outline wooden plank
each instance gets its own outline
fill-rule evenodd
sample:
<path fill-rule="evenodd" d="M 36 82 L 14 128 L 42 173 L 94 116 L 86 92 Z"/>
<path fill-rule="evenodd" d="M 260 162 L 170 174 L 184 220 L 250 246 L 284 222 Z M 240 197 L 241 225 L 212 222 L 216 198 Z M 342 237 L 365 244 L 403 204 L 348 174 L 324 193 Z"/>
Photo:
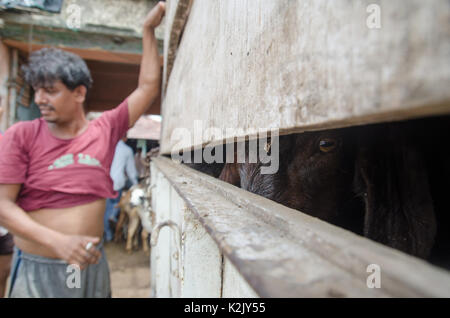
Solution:
<path fill-rule="evenodd" d="M 225 258 L 224 260 L 223 287 L 222 297 L 227 298 L 257 298 L 258 296 L 252 288 L 248 284 L 242 276 L 234 266 L 229 260 Z"/>
<path fill-rule="evenodd" d="M 281 134 L 313 130 L 450 113 L 450 67 L 450 43 L 448 39 L 450 2 L 446 0 L 427 1 L 411 0 L 406 2 L 385 0 L 333 1 L 324 0 L 296 1 L 232 0 L 228 1 L 194 1 L 170 77 L 163 105 L 162 154 L 221 139 L 202 136 L 200 141 L 170 139 L 177 128 L 186 128 L 193 137 L 195 120 L 201 120 L 203 127 L 217 127 L 223 131 L 224 138 L 249 135 L 252 128 L 257 129 L 281 128 Z M 381 16 L 381 29 L 368 28 L 366 23 L 373 13 L 368 9 L 371 4 L 379 4 Z M 242 132 L 226 133 L 228 128 L 243 128 Z"/>
<path fill-rule="evenodd" d="M 184 202 L 175 191 L 171 187 L 170 192 L 170 203 L 171 207 L 170 211 L 169 220 L 173 221 L 175 225 L 170 228 L 171 232 L 170 253 L 170 281 L 171 297 L 176 297 L 178 298 L 182 296 L 183 275 L 182 254 L 182 243 L 181 234 L 186 207 Z"/>
<path fill-rule="evenodd" d="M 199 298 L 220 297 L 222 288 L 222 256 L 217 246 L 213 240 L 187 207 L 184 201 L 173 188 L 169 189 L 167 187 L 168 181 L 163 177 L 161 172 L 151 162 L 152 176 L 157 176 L 152 179 L 153 191 L 152 197 L 153 203 L 153 210 L 159 220 L 170 220 L 176 224 L 182 232 L 181 239 L 181 252 L 171 246 L 171 251 L 169 258 L 171 263 L 170 284 L 170 297 L 192 297 Z M 169 295 L 169 293 L 161 290 L 168 287 L 163 280 L 154 280 L 154 288 L 159 291 L 159 295 Z M 167 217 L 167 213 L 163 206 L 161 206 L 161 202 L 168 202 L 167 197 L 168 191 L 170 194 L 170 217 Z M 160 257 L 156 266 L 163 266 L 162 263 L 168 260 L 162 261 L 159 250 L 154 250 L 153 258 Z M 162 286 L 156 286 L 156 284 L 162 284 Z M 157 244 L 164 244 L 162 241 Z M 176 263 L 180 259 L 180 264 Z"/>
<path fill-rule="evenodd" d="M 183 231 L 183 250 L 182 254 L 183 272 L 183 286 L 182 297 L 193 298 L 217 298 L 221 296 L 222 284 L 222 255 L 214 241 L 195 217 L 193 213 L 187 209 L 184 216 Z"/>
<path fill-rule="evenodd" d="M 153 210 L 156 216 L 157 224 L 166 221 L 171 221 L 173 225 L 167 228 L 171 232 L 169 236 L 161 236 L 161 229 L 158 239 L 157 246 L 153 247 L 151 256 L 152 260 L 151 268 L 152 272 L 152 289 L 156 291 L 153 296 L 160 297 L 199 297 L 203 298 L 220 297 L 222 288 L 222 256 L 216 244 L 188 209 L 185 202 L 170 185 L 161 172 L 151 163 L 151 170 L 153 191 L 152 196 L 153 204 Z M 182 232 L 180 241 L 174 239 L 174 234 L 178 234 L 176 227 Z M 170 211 L 166 208 L 170 205 Z"/>
<path fill-rule="evenodd" d="M 175 59 L 177 51 L 181 38 L 189 13 L 190 8 L 192 4 L 192 0 L 173 0 L 166 3 L 166 21 L 164 47 L 164 60 L 163 83 L 163 93 L 166 89 L 167 85 L 167 79 L 169 78 Z"/>
<path fill-rule="evenodd" d="M 158 237 L 155 237 L 155 230 L 152 231 L 151 236 L 151 241 L 157 243 L 151 246 L 151 260 L 150 264 L 151 268 L 151 285 L 152 297 L 158 297 L 163 298 L 172 296 L 170 276 L 171 268 L 171 256 L 170 256 L 172 236 L 173 234 L 169 227 L 165 227 L 160 229 Z M 160 212 L 155 215 L 155 226 L 169 219 L 170 217 L 170 190 L 171 188 L 169 182 L 164 178 L 163 173 L 152 171 L 152 179 L 155 178 L 155 183 L 159 186 L 153 189 L 153 210 Z M 154 199 L 156 196 L 158 200 Z"/>
<path fill-rule="evenodd" d="M 262 297 L 450 297 L 450 273 L 428 263 L 349 232 L 297 211 L 225 183 L 181 165 L 177 164 L 166 158 L 162 157 L 153 159 L 154 164 L 183 199 L 191 211 L 212 237 L 225 257 L 230 260 L 254 291 Z M 368 288 L 367 280 L 371 274 L 366 271 L 371 264 L 379 265 L 381 272 L 381 288 Z M 156 197 L 157 202 L 164 197 Z"/>

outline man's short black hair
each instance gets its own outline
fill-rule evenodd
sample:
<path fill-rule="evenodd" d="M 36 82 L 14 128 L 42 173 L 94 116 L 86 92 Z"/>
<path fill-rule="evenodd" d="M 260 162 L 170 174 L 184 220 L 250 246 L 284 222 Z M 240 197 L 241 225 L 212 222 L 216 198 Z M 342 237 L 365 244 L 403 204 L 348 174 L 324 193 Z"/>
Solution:
<path fill-rule="evenodd" d="M 25 80 L 34 88 L 50 86 L 56 81 L 60 80 L 68 89 L 72 90 L 81 85 L 85 86 L 88 91 L 91 87 L 93 82 L 89 69 L 83 59 L 77 55 L 63 50 L 52 48 L 44 48 L 34 52 L 30 55 L 28 64 L 22 67 L 25 76 Z"/>

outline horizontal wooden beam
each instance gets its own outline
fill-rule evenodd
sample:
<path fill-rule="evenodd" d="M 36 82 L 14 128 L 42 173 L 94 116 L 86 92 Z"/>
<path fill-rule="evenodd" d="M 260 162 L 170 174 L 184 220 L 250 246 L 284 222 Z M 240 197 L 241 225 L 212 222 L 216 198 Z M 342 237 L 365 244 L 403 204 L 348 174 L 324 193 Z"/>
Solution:
<path fill-rule="evenodd" d="M 281 134 L 405 119 L 450 113 L 450 69 L 448 65 L 450 58 L 450 45 L 448 39 L 450 2 L 445 0 L 428 1 L 414 0 L 403 2 L 386 0 L 338 1 L 321 0 L 301 1 L 230 0 L 226 1 L 197 1 L 193 2 L 168 82 L 163 104 L 162 154 L 211 142 L 221 142 L 225 138 L 248 136 L 252 129 L 280 128 Z M 223 131 L 223 139 L 202 136 L 201 141 L 170 139 L 177 128 L 186 128 L 193 137 L 195 120 L 201 120 L 204 128 L 215 127 Z M 226 133 L 226 128 L 242 128 L 243 132 L 237 135 Z"/>
<path fill-rule="evenodd" d="M 106 51 L 98 48 L 88 49 L 83 49 L 59 45 L 41 44 L 36 44 L 30 43 L 17 41 L 9 39 L 3 39 L 2 42 L 8 46 L 14 48 L 16 48 L 23 52 L 29 53 L 40 49 L 46 47 L 55 47 L 63 49 L 74 53 L 86 60 L 101 61 L 105 62 L 120 63 L 128 64 L 139 65 L 141 61 L 141 54 L 126 53 Z"/>
<path fill-rule="evenodd" d="M 230 260 L 242 276 L 258 295 L 264 297 L 450 297 L 450 273 L 426 262 L 344 230 L 307 215 L 208 176 L 176 163 L 165 157 L 152 158 L 153 166 L 164 175 L 174 189 L 185 202 L 189 209 L 212 237 L 225 257 Z M 381 288 L 368 289 L 367 278 L 371 274 L 366 271 L 370 264 L 377 264 L 381 272 Z M 156 194 L 155 200 L 161 200 Z"/>

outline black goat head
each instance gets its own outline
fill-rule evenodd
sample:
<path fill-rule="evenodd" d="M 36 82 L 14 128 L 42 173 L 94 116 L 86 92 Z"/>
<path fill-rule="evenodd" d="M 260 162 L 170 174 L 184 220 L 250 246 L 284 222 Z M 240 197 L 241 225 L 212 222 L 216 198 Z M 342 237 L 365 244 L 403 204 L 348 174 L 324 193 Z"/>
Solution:
<path fill-rule="evenodd" d="M 420 142 L 416 144 L 414 127 L 410 127 L 407 123 L 394 123 L 289 135 L 280 137 L 280 158 L 279 171 L 275 174 L 264 175 L 260 173 L 261 163 L 226 164 L 222 172 L 223 180 L 236 184 L 247 190 L 365 236 L 379 242 L 419 257 L 427 258 L 433 246 L 436 234 L 436 221 L 428 178 L 427 169 Z"/>

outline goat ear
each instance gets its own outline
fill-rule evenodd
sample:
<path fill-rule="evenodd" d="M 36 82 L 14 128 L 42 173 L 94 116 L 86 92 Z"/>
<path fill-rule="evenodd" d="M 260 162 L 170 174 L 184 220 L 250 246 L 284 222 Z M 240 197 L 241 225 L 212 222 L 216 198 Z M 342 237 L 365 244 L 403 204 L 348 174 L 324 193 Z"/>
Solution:
<path fill-rule="evenodd" d="M 403 126 L 399 127 L 390 124 L 369 128 L 369 135 L 361 135 L 355 169 L 355 191 L 362 196 L 365 202 L 364 236 L 389 246 L 419 257 L 427 258 L 431 252 L 436 234 L 436 221 L 428 179 L 425 161 L 417 146 L 410 143 Z"/>

